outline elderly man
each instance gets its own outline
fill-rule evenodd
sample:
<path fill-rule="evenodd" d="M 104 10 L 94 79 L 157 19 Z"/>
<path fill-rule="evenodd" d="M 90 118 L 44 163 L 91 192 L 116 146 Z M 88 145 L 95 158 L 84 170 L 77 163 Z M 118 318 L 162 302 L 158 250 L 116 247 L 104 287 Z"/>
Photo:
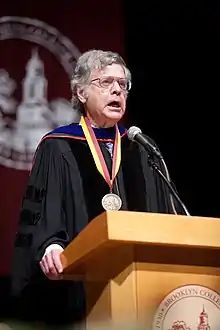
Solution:
<path fill-rule="evenodd" d="M 16 237 L 12 276 L 12 287 L 14 295 L 22 297 L 21 301 L 25 315 L 32 315 L 32 319 L 39 319 L 58 322 L 58 316 L 61 323 L 65 320 L 78 321 L 83 319 L 85 308 L 82 283 L 71 283 L 64 281 L 51 281 L 59 278 L 62 268 L 60 253 L 71 241 L 92 219 L 106 210 L 122 210 L 170 213 L 174 212 L 167 187 L 156 172 L 149 165 L 149 157 L 154 158 L 147 150 L 138 144 L 129 140 L 126 129 L 119 123 L 126 111 L 126 102 L 131 85 L 131 74 L 124 61 L 119 54 L 108 51 L 92 50 L 83 54 L 78 60 L 71 83 L 73 107 L 80 121 L 64 127 L 59 127 L 45 135 L 37 148 L 34 161 L 23 200 L 18 232 Z M 165 170 L 159 160 L 154 160 L 165 174 Z"/>

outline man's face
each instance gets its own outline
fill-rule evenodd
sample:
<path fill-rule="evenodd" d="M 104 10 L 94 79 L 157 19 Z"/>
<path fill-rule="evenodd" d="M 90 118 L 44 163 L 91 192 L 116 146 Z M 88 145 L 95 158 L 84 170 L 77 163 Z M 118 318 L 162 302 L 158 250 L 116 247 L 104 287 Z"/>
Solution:
<path fill-rule="evenodd" d="M 127 91 L 126 88 L 127 84 L 123 67 L 117 64 L 113 64 L 106 67 L 101 71 L 96 70 L 92 72 L 90 79 L 90 84 L 87 90 L 87 97 L 84 101 L 84 105 L 86 113 L 92 124 L 99 127 L 109 127 L 114 125 L 121 119 L 125 112 L 126 106 Z"/>

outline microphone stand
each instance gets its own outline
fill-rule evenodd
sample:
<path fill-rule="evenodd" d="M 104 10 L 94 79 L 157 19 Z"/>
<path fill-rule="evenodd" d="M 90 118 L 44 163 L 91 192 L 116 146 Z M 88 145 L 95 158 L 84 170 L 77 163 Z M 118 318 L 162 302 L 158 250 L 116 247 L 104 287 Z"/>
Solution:
<path fill-rule="evenodd" d="M 151 157 L 148 157 L 148 161 L 150 166 L 157 172 L 167 185 L 167 186 L 171 192 L 178 202 L 184 212 L 187 216 L 191 216 L 190 215 L 186 207 L 179 197 L 175 190 L 174 189 L 171 183 L 161 171 L 158 166 L 152 159 Z"/>

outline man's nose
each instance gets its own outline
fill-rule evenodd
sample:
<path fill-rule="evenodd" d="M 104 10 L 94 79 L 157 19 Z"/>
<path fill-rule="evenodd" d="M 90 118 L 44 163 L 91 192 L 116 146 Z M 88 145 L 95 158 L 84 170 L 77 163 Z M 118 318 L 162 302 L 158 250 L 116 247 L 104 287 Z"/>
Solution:
<path fill-rule="evenodd" d="M 118 81 L 117 80 L 113 80 L 115 81 L 113 82 L 111 88 L 111 92 L 114 93 L 120 94 L 121 92 L 121 88 Z"/>

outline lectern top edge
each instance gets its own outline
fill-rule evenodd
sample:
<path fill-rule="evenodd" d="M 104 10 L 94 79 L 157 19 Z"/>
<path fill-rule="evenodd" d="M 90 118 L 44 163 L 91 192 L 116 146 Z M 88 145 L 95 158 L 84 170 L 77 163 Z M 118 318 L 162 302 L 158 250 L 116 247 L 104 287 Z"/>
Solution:
<path fill-rule="evenodd" d="M 121 245 L 136 245 L 173 246 L 211 249 L 220 250 L 220 241 L 219 237 L 220 229 L 220 223 L 219 219 L 194 217 L 164 214 L 144 213 L 139 212 L 117 211 L 108 211 L 101 214 L 90 222 L 87 226 L 68 246 L 62 254 L 62 262 L 65 267 L 78 261 L 88 257 L 89 255 L 101 250 L 107 246 L 112 246 L 116 244 Z"/>

